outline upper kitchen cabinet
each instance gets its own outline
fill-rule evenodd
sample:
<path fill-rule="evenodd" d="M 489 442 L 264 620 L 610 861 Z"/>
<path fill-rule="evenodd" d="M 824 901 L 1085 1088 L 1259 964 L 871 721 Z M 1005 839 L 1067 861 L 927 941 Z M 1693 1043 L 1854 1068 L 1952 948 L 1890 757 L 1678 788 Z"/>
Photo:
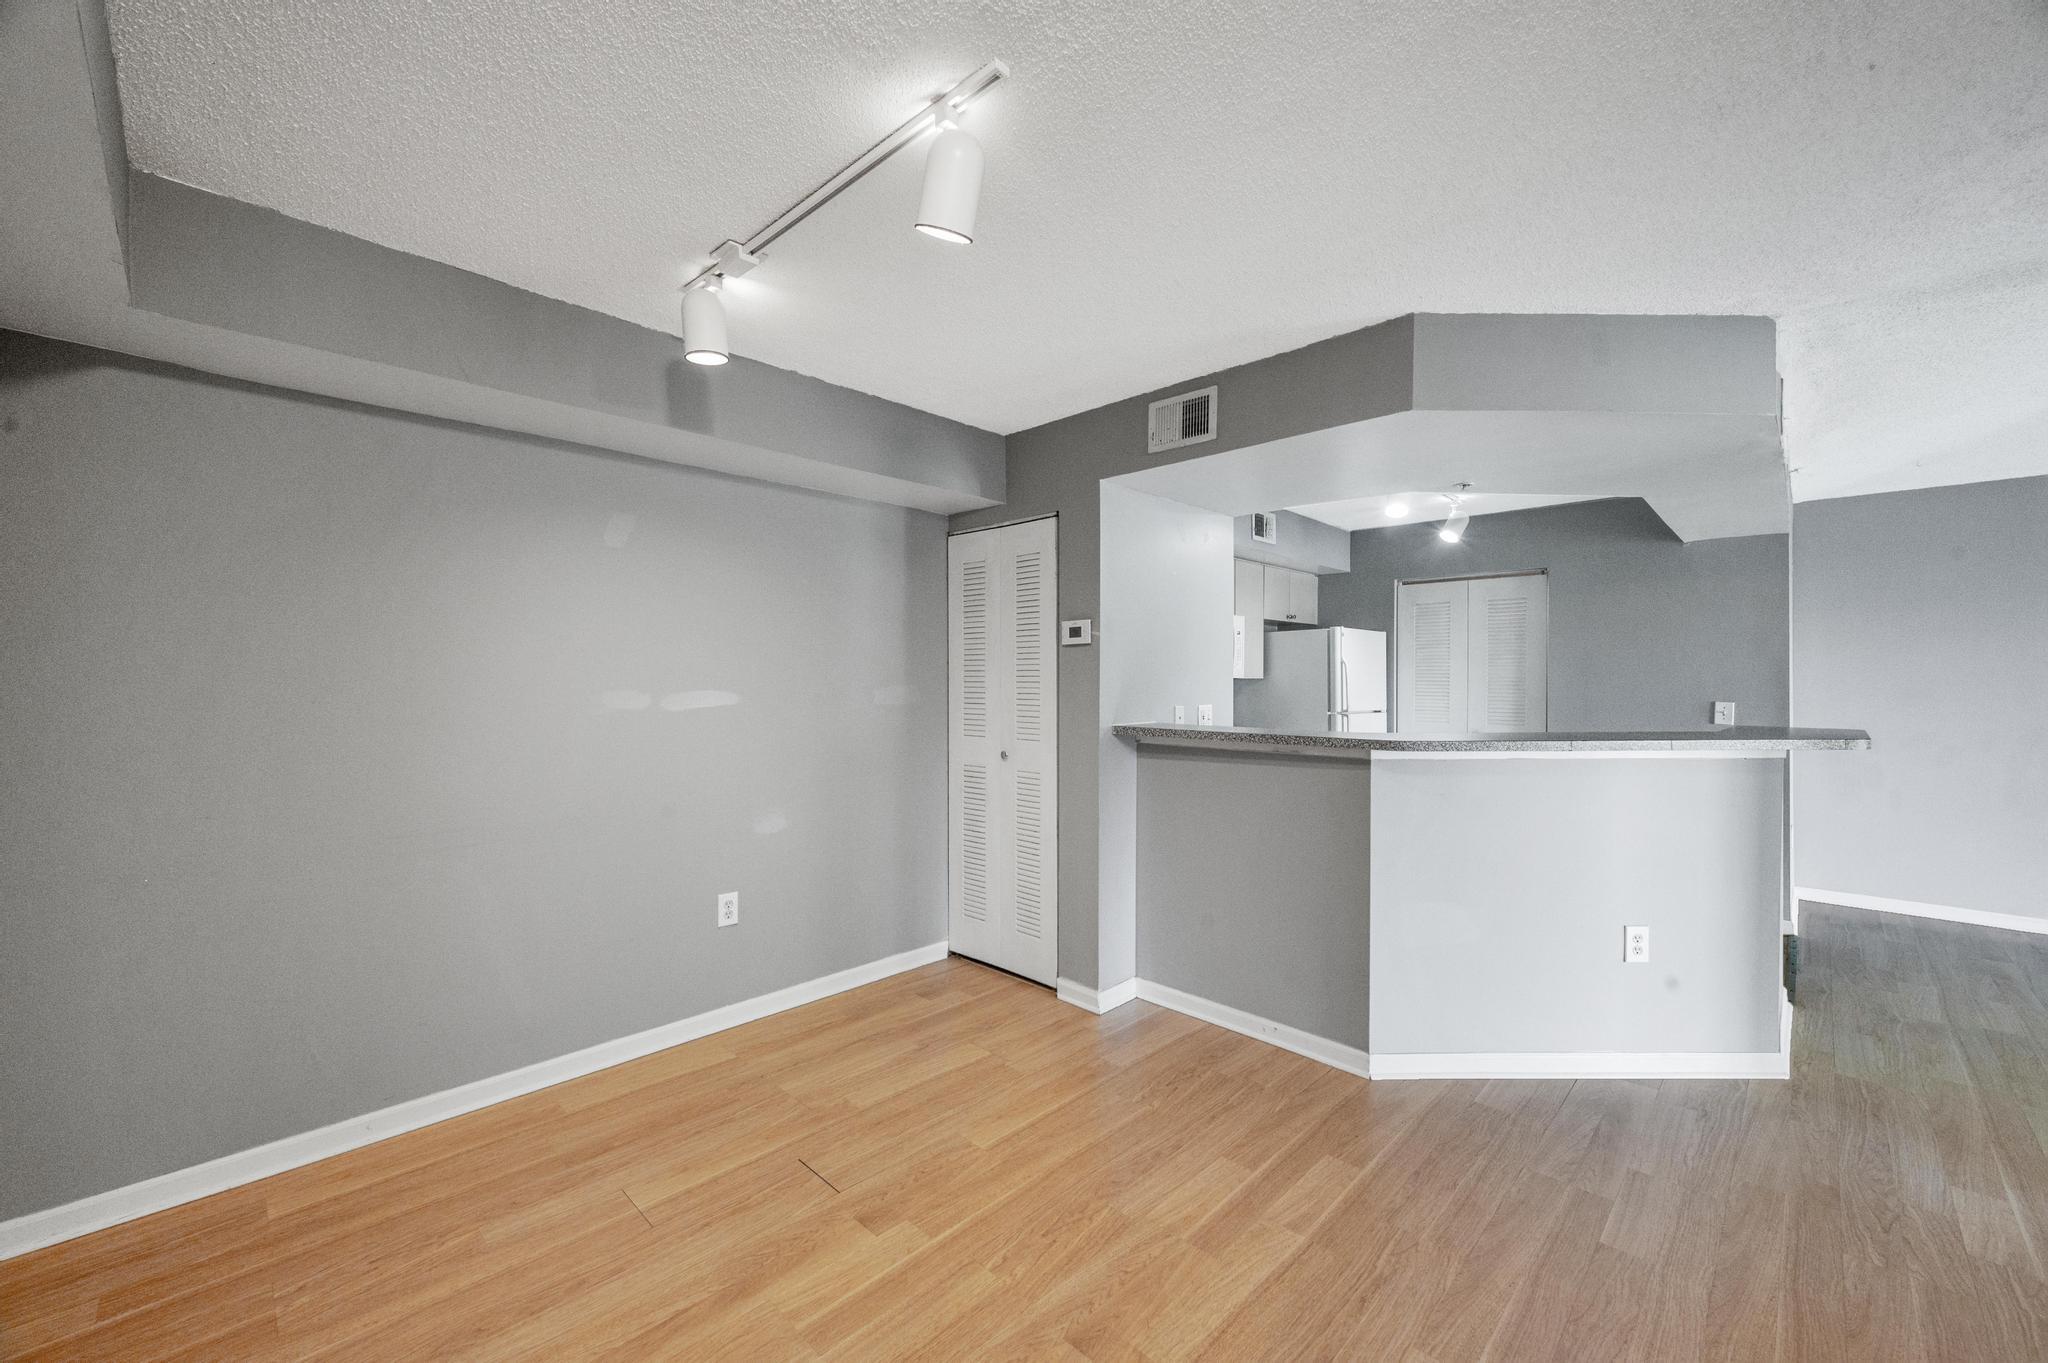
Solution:
<path fill-rule="evenodd" d="M 1283 624 L 1318 625 L 1319 582 L 1314 574 L 1268 564 L 1263 566 L 1264 580 L 1263 600 L 1265 619 Z"/>

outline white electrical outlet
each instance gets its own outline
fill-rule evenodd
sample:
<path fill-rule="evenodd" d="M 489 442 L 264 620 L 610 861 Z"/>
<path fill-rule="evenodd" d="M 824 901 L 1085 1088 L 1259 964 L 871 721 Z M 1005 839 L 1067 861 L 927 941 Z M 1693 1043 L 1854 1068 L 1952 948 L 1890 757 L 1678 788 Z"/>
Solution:
<path fill-rule="evenodd" d="M 1626 963 L 1647 963 L 1650 959 L 1649 928 L 1645 925 L 1625 926 L 1625 942 L 1624 959 Z"/>
<path fill-rule="evenodd" d="M 1197 709 L 1197 721 L 1199 725 L 1208 726 L 1213 725 L 1215 721 L 1214 705 L 1210 704 L 1200 704 Z"/>
<path fill-rule="evenodd" d="M 1736 722 L 1736 703 L 1731 701 L 1714 701 L 1712 705 L 1712 723 L 1716 725 L 1733 726 Z"/>
<path fill-rule="evenodd" d="M 738 921 L 738 892 L 720 892 L 717 902 L 717 926 L 721 928 L 736 925 Z"/>
<path fill-rule="evenodd" d="M 1176 705 L 1172 707 L 1173 723 L 1178 726 L 1186 724 L 1186 707 L 1182 705 Z"/>

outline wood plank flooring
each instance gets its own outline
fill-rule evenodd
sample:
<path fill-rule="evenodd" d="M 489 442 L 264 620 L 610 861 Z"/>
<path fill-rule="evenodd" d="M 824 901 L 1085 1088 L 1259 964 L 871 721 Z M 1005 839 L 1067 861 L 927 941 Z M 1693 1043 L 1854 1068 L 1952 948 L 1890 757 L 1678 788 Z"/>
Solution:
<path fill-rule="evenodd" d="M 1143 1003 L 1094 1019 L 1013 978 L 957 959 L 0 1266 L 0 1353 L 11 1359 L 821 1359 L 1268 1360 L 2048 1360 L 2048 939 L 1843 910 L 1809 909 L 1792 1081 L 1368 1082 Z"/>

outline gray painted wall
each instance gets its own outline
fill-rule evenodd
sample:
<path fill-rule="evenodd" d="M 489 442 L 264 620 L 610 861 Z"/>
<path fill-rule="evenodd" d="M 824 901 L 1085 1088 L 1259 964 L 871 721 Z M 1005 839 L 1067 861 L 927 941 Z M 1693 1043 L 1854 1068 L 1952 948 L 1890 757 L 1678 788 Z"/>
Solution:
<path fill-rule="evenodd" d="M 1775 321 L 1765 316 L 1582 314 L 1417 314 L 1414 333 L 1414 406 L 1418 409 L 1526 411 L 1582 410 L 1778 416 Z"/>
<path fill-rule="evenodd" d="M 1101 612 L 1099 637 L 1109 646 L 1101 656 L 1099 711 L 1102 723 L 1097 767 L 1100 856 L 1097 897 L 1099 969 L 1102 979 L 1115 984 L 1136 974 L 1138 905 L 1143 876 L 1139 863 L 1137 746 L 1108 732 L 1111 725 L 1169 717 L 1175 705 L 1185 705 L 1188 722 L 1198 722 L 1201 704 L 1212 705 L 1217 726 L 1232 724 L 1232 543 L 1229 517 L 1104 483 L 1100 489 Z"/>
<path fill-rule="evenodd" d="M 1412 319 L 1405 317 L 1214 375 L 1196 377 L 1008 437 L 1007 501 L 1001 506 L 952 516 L 953 530 L 966 530 L 1049 514 L 1060 515 L 1059 612 L 1062 618 L 1096 618 L 1100 612 L 1100 485 L 1103 480 L 1163 462 L 1146 451 L 1146 408 L 1150 401 L 1214 381 L 1219 387 L 1218 439 L 1192 448 L 1202 456 L 1402 410 L 1408 405 Z M 1098 759 L 1107 726 L 1100 715 L 1101 654 L 1116 643 L 1060 649 L 1060 975 L 1091 987 L 1121 982 L 1098 974 Z"/>
<path fill-rule="evenodd" d="M 739 356 L 714 371 L 684 362 L 675 337 L 202 190 L 137 172 L 128 178 L 128 280 L 132 305 L 155 313 L 399 367 L 427 384 L 429 375 L 492 388 L 591 414 L 592 443 L 619 421 L 682 435 L 675 451 L 735 447 L 756 452 L 752 473 L 836 490 L 949 512 L 1002 497 L 1004 444 L 996 434 Z"/>
<path fill-rule="evenodd" d="M 929 516 L 240 385 L 8 333 L 0 335 L 0 906 L 0 1219 L 48 1207 L 944 938 L 944 520 Z M 741 925 L 713 928 L 714 894 L 742 891 Z"/>
<path fill-rule="evenodd" d="M 1762 758 L 1583 758 L 1375 759 L 1372 764 L 1371 1050 L 1376 1054 L 1609 1051 L 1775 1053 L 1779 1050 L 1779 926 L 1783 861 L 1783 757 Z M 1632 923 L 1651 926 L 1651 962 L 1633 966 L 1622 961 L 1623 929 Z"/>
<path fill-rule="evenodd" d="M 2033 478 L 1804 503 L 1796 508 L 1793 542 L 1794 709 L 1800 723 L 1841 723 L 1868 729 L 1874 741 L 1870 752 L 1800 755 L 1795 761 L 1795 882 L 1808 887 L 2048 919 L 2048 709 L 2041 698 L 2048 671 L 2048 478 Z"/>
<path fill-rule="evenodd" d="M 1321 577 L 1321 623 L 1393 632 L 1398 580 L 1542 569 L 1550 571 L 1550 722 L 1553 729 L 1687 729 L 1708 727 L 1713 700 L 1735 700 L 1742 723 L 1788 724 L 1787 539 L 1776 534 L 1682 543 L 1640 499 L 1612 499 L 1482 516 L 1472 520 L 1462 545 L 1441 543 L 1432 522 L 1354 532 L 1351 573 Z"/>
<path fill-rule="evenodd" d="M 1286 510 L 1276 512 L 1276 543 L 1268 544 L 1252 538 L 1252 516 L 1246 515 L 1233 517 L 1234 554 L 1237 558 L 1288 567 L 1317 574 L 1348 571 L 1350 567 L 1350 533 L 1339 528 Z"/>
<path fill-rule="evenodd" d="M 1368 1047 L 1370 766 L 1364 761 L 1194 753 L 1147 748 L 1138 760 L 1138 972 L 1141 977 L 1357 1048 Z"/>

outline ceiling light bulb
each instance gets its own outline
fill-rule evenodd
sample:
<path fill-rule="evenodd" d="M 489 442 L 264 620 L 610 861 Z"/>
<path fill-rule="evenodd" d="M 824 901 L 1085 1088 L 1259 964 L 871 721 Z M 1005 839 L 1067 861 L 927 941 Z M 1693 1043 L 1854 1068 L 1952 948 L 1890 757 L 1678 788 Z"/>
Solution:
<path fill-rule="evenodd" d="M 957 244 L 972 243 L 983 169 L 983 150 L 973 137 L 956 126 L 944 126 L 933 141 L 927 155 L 922 193 L 915 229 L 939 240 Z"/>
<path fill-rule="evenodd" d="M 1438 533 L 1440 540 L 1453 544 L 1461 542 L 1470 517 L 1462 508 L 1454 505 L 1451 513 L 1444 522 Z"/>
<path fill-rule="evenodd" d="M 1407 517 L 1412 509 L 1404 499 L 1395 498 L 1385 504 L 1384 513 L 1389 519 L 1399 519 Z"/>
<path fill-rule="evenodd" d="M 714 280 L 685 290 L 682 301 L 682 326 L 686 360 L 705 366 L 725 365 L 730 357 L 724 308 Z"/>

